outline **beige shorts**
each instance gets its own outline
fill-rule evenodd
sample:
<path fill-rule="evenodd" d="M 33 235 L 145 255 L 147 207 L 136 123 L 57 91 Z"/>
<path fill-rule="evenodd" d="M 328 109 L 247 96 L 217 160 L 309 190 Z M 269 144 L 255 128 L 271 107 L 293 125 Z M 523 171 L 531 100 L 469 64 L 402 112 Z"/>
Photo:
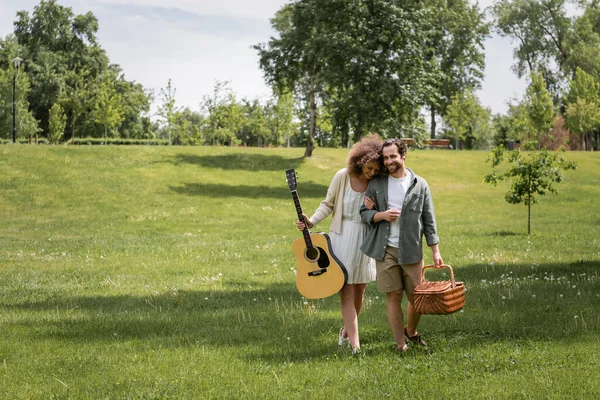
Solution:
<path fill-rule="evenodd" d="M 387 246 L 384 258 L 383 260 L 376 260 L 377 276 L 377 284 L 379 291 L 387 293 L 399 290 L 403 290 L 407 293 L 413 293 L 416 286 L 421 283 L 423 263 L 422 260 L 414 264 L 398 265 L 398 249 L 393 247 Z"/>

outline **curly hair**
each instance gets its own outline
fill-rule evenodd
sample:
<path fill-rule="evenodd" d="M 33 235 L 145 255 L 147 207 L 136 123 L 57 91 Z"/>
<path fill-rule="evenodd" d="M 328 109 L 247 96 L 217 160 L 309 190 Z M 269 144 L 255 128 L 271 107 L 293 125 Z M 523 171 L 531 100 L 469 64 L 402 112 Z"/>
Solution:
<path fill-rule="evenodd" d="M 350 175 L 359 176 L 362 172 L 362 167 L 371 162 L 375 162 L 379 164 L 381 171 L 382 167 L 382 158 L 381 153 L 383 141 L 379 135 L 375 134 L 369 134 L 361 138 L 359 142 L 355 143 L 349 153 L 347 163 L 347 167 Z"/>

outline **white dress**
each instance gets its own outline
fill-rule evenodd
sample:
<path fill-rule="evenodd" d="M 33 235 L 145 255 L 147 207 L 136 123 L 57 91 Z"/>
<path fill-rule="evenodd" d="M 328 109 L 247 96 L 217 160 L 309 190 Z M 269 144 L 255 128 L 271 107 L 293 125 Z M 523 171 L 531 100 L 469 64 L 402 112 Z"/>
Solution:
<path fill-rule="evenodd" d="M 355 192 L 351 187 L 348 176 L 344 193 L 341 234 L 330 231 L 329 235 L 331 240 L 332 250 L 336 256 L 346 268 L 348 275 L 347 284 L 353 284 L 366 283 L 375 281 L 376 273 L 375 260 L 365 255 L 360 249 L 369 226 L 361 221 L 359 210 L 364 200 L 364 193 Z"/>

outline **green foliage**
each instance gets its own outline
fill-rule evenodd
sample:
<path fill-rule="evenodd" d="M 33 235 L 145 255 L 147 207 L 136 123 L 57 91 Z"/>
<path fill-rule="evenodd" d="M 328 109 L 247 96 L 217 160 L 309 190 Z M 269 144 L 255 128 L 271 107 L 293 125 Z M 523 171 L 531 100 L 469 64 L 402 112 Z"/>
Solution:
<path fill-rule="evenodd" d="M 495 17 L 498 31 L 501 35 L 514 38 L 518 44 L 514 51 L 515 64 L 513 68 L 519 77 L 527 76 L 537 72 L 542 73 L 551 92 L 557 99 L 566 75 L 567 61 L 571 53 L 567 43 L 571 31 L 572 19 L 567 16 L 568 12 L 567 8 L 568 4 L 573 2 L 569 0 L 500 0 L 494 4 L 492 10 Z"/>
<path fill-rule="evenodd" d="M 6 70 L 0 69 L 0 138 L 12 139 L 13 133 L 13 94 L 15 101 L 16 133 L 17 138 L 25 137 L 36 135 L 39 131 L 38 124 L 33 115 L 29 110 L 29 103 L 27 99 L 30 92 L 30 83 L 29 76 L 25 71 L 22 64 L 17 72 L 12 61 L 18 55 L 16 42 L 11 36 L 4 41 L 0 40 L 0 54 L 5 54 L 7 58 L 7 64 L 8 68 Z M 15 92 L 13 92 L 13 80 L 15 84 Z"/>
<path fill-rule="evenodd" d="M 525 97 L 523 102 L 526 109 L 530 125 L 535 135 L 532 139 L 539 143 L 540 140 L 543 136 L 548 134 L 555 114 L 552 99 L 550 94 L 546 88 L 545 82 L 541 72 L 531 74 L 531 78 L 532 82 L 526 90 Z"/>
<path fill-rule="evenodd" d="M 105 74 L 102 78 L 101 82 L 95 94 L 93 102 L 93 113 L 96 122 L 104 126 L 104 138 L 106 139 L 108 135 L 108 130 L 112 129 L 121 123 L 123 119 L 122 102 L 122 98 L 115 88 L 115 79 L 108 74 Z"/>
<path fill-rule="evenodd" d="M 66 116 L 63 109 L 59 103 L 55 103 L 52 107 L 49 112 L 49 131 L 48 140 L 51 144 L 55 144 L 59 143 L 64 134 L 64 132 L 66 125 Z"/>
<path fill-rule="evenodd" d="M 566 161 L 556 152 L 550 152 L 545 149 L 530 152 L 526 158 L 520 151 L 510 151 L 506 152 L 504 146 L 497 146 L 492 152 L 486 162 L 491 162 L 493 172 L 485 176 L 485 182 L 495 185 L 506 179 L 511 181 L 511 188 L 505 195 L 506 202 L 513 204 L 524 203 L 528 208 L 528 234 L 531 234 L 530 223 L 530 206 L 537 203 L 537 196 L 544 196 L 546 192 L 557 193 L 554 184 L 560 183 L 563 179 L 564 175 L 563 171 L 576 169 L 576 163 L 572 161 Z M 501 173 L 496 169 L 505 159 L 510 165 L 509 169 Z"/>
<path fill-rule="evenodd" d="M 355 141 L 366 133 L 399 123 L 409 125 L 416 112 L 435 93 L 434 82 L 438 72 L 433 59 L 427 57 L 425 44 L 432 36 L 438 10 L 420 3 L 416 5 L 379 0 L 370 2 L 359 2 L 312 0 L 302 0 L 288 4 L 278 12 L 271 24 L 279 34 L 268 43 L 256 46 L 267 81 L 281 91 L 305 88 L 307 106 L 309 113 L 307 153 L 311 146 L 316 127 L 314 107 L 326 101 L 332 118 L 332 131 L 341 133 L 342 145 L 347 144 L 347 132 L 352 132 Z"/>
<path fill-rule="evenodd" d="M 428 59 L 434 60 L 439 72 L 435 83 L 436 89 L 432 94 L 428 104 L 431 114 L 431 138 L 435 138 L 435 115 L 439 114 L 444 118 L 447 108 L 456 94 L 474 90 L 480 87 L 484 74 L 485 61 L 484 52 L 484 41 L 489 35 L 489 23 L 485 21 L 484 15 L 480 10 L 478 4 L 465 0 L 452 1 L 438 0 L 431 2 L 431 6 L 437 10 L 436 17 L 432 22 L 432 37 L 428 40 L 427 53 Z"/>
<path fill-rule="evenodd" d="M 587 150 L 587 135 L 599 130 L 600 126 L 600 82 L 595 79 L 578 67 L 574 78 L 570 83 L 569 91 L 566 98 L 565 124 L 568 129 L 581 137 L 583 144 L 583 148 Z"/>
<path fill-rule="evenodd" d="M 238 136 L 246 120 L 243 108 L 237 100 L 235 94 L 229 87 L 227 82 L 216 82 L 212 97 L 205 96 L 201 106 L 206 113 L 206 122 L 204 126 L 207 143 L 215 145 L 222 144 L 227 144 L 231 146 L 243 142 Z"/>
<path fill-rule="evenodd" d="M 458 93 L 453 96 L 452 103 L 448 106 L 445 121 L 448 126 L 447 132 L 447 136 L 455 140 L 455 149 L 463 147 L 467 149 L 480 148 L 487 148 L 491 139 L 491 129 L 490 118 L 491 112 L 483 107 L 474 93 L 469 91 L 465 93 Z"/>
<path fill-rule="evenodd" d="M 171 79 L 169 79 L 166 88 L 161 88 L 160 95 L 161 104 L 158 108 L 157 114 L 161 119 L 161 121 L 167 132 L 169 145 L 173 144 L 172 139 L 173 130 L 175 123 L 176 115 L 178 111 L 176 104 L 175 94 L 177 89 L 172 87 Z"/>

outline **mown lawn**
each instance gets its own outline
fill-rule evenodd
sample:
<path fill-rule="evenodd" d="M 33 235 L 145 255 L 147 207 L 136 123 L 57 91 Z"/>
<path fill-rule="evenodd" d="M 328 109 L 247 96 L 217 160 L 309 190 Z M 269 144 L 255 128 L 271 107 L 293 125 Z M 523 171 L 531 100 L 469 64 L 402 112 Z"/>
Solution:
<path fill-rule="evenodd" d="M 296 215 L 283 171 L 294 167 L 299 174 L 298 194 L 307 213 L 311 213 L 325 195 L 331 176 L 345 164 L 347 149 L 316 149 L 313 159 L 302 159 L 303 149 L 267 149 L 212 147 L 82 147 L 1 145 L 0 158 L 0 398 L 148 399 L 163 398 L 394 398 L 428 399 L 461 398 L 599 398 L 600 386 L 600 156 L 593 153 L 564 153 L 565 157 L 578 163 L 577 171 L 568 171 L 557 195 L 548 195 L 532 208 L 532 235 L 527 235 L 526 207 L 504 202 L 507 184 L 496 187 L 482 183 L 490 169 L 485 152 L 410 151 L 406 164 L 429 181 L 434 197 L 443 257 L 467 287 L 467 305 L 463 311 L 449 316 L 424 316 L 419 329 L 429 345 L 427 350 L 412 348 L 405 357 L 393 352 L 393 340 L 385 315 L 385 296 L 369 285 L 360 321 L 362 354 L 356 357 L 336 343 L 341 321 L 338 299 L 304 300 L 293 284 L 296 262 L 290 245 L 299 235 L 294 223 Z M 318 228 L 327 232 L 328 222 Z"/>

